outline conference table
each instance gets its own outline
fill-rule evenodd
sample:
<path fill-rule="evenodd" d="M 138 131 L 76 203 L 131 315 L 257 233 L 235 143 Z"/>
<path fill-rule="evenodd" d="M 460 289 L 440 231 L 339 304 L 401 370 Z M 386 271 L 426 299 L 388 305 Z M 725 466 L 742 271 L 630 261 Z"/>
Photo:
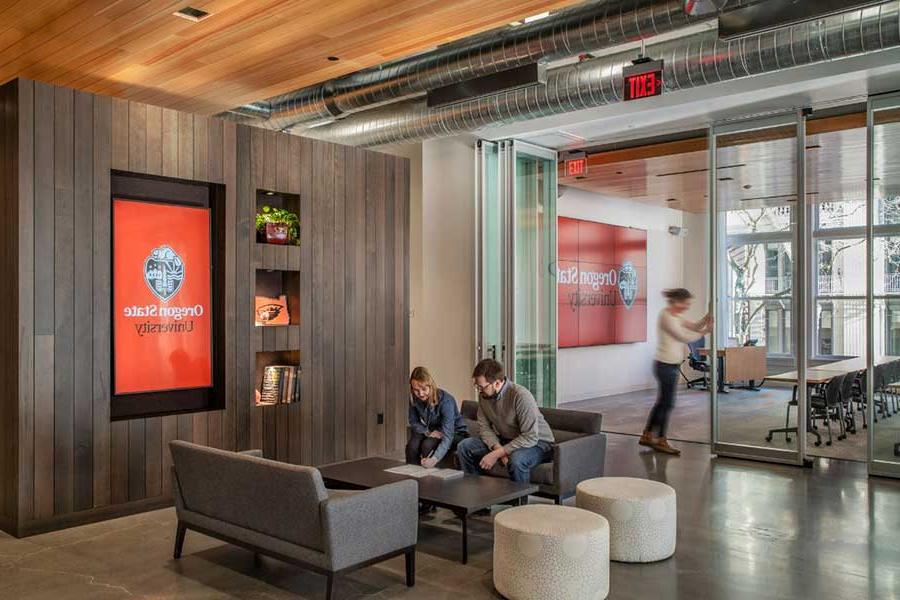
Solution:
<path fill-rule="evenodd" d="M 850 373 L 864 371 L 867 367 L 865 357 L 855 357 L 808 368 L 806 369 L 806 382 L 808 388 L 827 384 L 832 378 Z M 798 370 L 795 370 L 767 377 L 767 381 L 793 384 L 791 404 L 796 405 L 799 374 Z M 772 433 L 797 433 L 798 427 L 787 427 L 769 430 L 766 440 L 771 441 Z M 875 366 L 887 364 L 900 359 L 896 356 L 882 356 L 874 361 Z M 812 433 L 820 440 L 820 434 L 812 429 L 812 423 L 807 409 L 807 431 Z M 809 401 L 809 393 L 806 400 Z"/>
<path fill-rule="evenodd" d="M 853 372 L 858 372 L 866 369 L 866 361 L 864 357 L 854 357 L 852 358 L 807 368 L 807 385 L 818 385 L 827 383 L 833 377 Z M 766 380 L 794 384 L 798 384 L 798 370 L 792 370 L 781 374 L 768 376 Z M 896 356 L 882 356 L 874 361 L 875 366 L 887 364 L 900 358 Z"/>

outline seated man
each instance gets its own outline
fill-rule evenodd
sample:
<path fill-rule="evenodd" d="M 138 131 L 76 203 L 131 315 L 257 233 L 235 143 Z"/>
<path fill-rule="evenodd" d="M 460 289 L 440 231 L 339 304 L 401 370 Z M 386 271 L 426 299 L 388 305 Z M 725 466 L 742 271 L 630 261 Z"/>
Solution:
<path fill-rule="evenodd" d="M 552 460 L 552 450 L 553 434 L 540 411 L 532 394 L 525 388 L 507 379 L 502 365 L 494 359 L 484 359 L 477 364 L 473 373 L 474 384 L 479 393 L 478 423 L 481 437 L 473 437 L 460 441 L 457 450 L 458 462 L 466 473 L 488 472 L 498 460 L 508 468 L 510 480 L 529 483 L 531 470 L 538 465 Z"/>

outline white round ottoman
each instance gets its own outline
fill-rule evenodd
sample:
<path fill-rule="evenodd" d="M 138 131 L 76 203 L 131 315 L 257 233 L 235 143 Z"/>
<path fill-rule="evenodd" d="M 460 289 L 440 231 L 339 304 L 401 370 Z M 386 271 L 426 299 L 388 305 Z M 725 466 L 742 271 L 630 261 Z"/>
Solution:
<path fill-rule="evenodd" d="M 606 519 L 594 513 L 576 508 L 550 505 L 530 505 L 503 510 L 494 519 L 493 581 L 496 590 L 508 600 L 601 600 L 609 594 L 609 530 Z"/>
<path fill-rule="evenodd" d="M 676 495 L 674 489 L 663 483 L 642 479 L 618 477 L 603 477 L 584 481 L 578 484 L 576 490 L 576 506 L 600 514 L 608 520 L 610 531 L 610 558 L 615 561 L 636 563 L 651 562 L 668 558 L 674 553 L 676 544 Z"/>

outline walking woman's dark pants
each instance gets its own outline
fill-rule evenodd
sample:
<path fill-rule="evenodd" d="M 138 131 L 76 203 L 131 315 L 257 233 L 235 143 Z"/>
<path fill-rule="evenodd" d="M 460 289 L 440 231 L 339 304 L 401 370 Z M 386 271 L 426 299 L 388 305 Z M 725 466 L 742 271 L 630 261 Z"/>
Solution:
<path fill-rule="evenodd" d="M 677 379 L 680 365 L 654 361 L 654 374 L 658 382 L 659 393 L 655 404 L 650 413 L 645 429 L 657 437 L 665 437 L 671 412 L 674 407 Z"/>

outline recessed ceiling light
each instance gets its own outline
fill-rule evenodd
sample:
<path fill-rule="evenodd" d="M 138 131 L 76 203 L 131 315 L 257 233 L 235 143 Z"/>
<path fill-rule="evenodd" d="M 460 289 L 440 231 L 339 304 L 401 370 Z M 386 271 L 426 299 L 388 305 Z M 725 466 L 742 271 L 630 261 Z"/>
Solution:
<path fill-rule="evenodd" d="M 617 176 L 618 175 L 622 175 L 623 173 L 623 171 L 616 171 Z"/>
<path fill-rule="evenodd" d="M 750 184 L 745 184 L 744 186 L 743 184 L 743 189 L 751 189 L 752 187 L 752 185 Z"/>
<path fill-rule="evenodd" d="M 544 11 L 544 12 L 533 15 L 525 18 L 523 22 L 528 23 L 546 18 L 550 15 L 550 11 Z"/>
<path fill-rule="evenodd" d="M 274 192 L 270 191 L 266 191 L 265 194 L 265 195 L 270 196 L 274 196 Z"/>
<path fill-rule="evenodd" d="M 513 27 L 517 27 L 522 25 L 543 19 L 550 16 L 550 11 L 544 11 L 544 12 L 529 16 L 521 20 L 513 21 L 508 24 Z"/>
<path fill-rule="evenodd" d="M 189 20 L 193 22 L 199 22 L 211 16 L 210 12 L 189 6 L 187 6 L 171 14 L 175 16 Z"/>
<path fill-rule="evenodd" d="M 669 203 L 674 202 L 676 202 L 679 201 L 675 198 L 669 198 L 665 201 Z"/>
<path fill-rule="evenodd" d="M 327 59 L 329 61 L 335 62 L 340 60 L 339 57 L 333 56 L 328 56 Z"/>

